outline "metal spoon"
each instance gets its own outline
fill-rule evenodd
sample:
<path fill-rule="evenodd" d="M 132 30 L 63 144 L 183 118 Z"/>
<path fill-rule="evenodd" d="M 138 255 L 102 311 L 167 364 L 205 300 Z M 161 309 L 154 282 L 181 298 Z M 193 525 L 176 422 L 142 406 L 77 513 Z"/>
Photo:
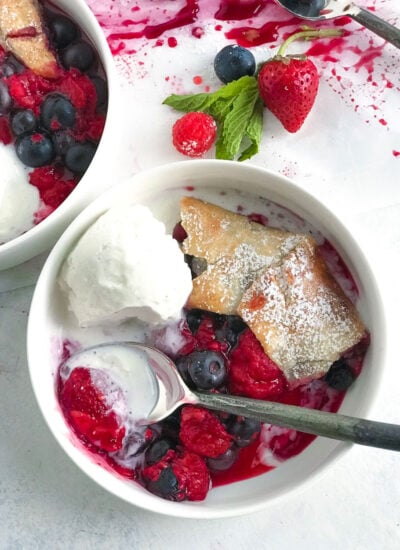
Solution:
<path fill-rule="evenodd" d="M 154 378 L 156 390 L 149 407 L 149 412 L 139 423 L 143 425 L 150 425 L 167 417 L 180 406 L 186 404 L 201 405 L 207 408 L 252 418 L 265 422 L 313 434 L 368 446 L 400 451 L 400 426 L 392 424 L 378 422 L 296 406 L 223 394 L 193 391 L 186 386 L 172 360 L 155 348 L 134 342 L 112 342 L 91 347 L 74 354 L 64 362 L 62 369 L 78 366 L 90 366 L 90 364 L 80 365 L 79 358 L 85 356 L 87 361 L 88 353 L 92 352 L 97 356 L 102 349 L 107 349 L 108 354 L 114 349 L 116 355 L 123 357 L 122 361 L 141 361 L 141 368 L 148 368 Z M 128 363 L 121 367 L 126 371 L 131 367 Z M 131 350 L 131 355 L 121 352 L 121 350 Z"/>
<path fill-rule="evenodd" d="M 387 22 L 378 17 L 369 11 L 357 6 L 348 0 L 275 0 L 275 2 L 293 14 L 304 19 L 311 20 L 322 20 L 334 18 L 342 16 L 348 16 L 400 49 L 400 30 Z"/>

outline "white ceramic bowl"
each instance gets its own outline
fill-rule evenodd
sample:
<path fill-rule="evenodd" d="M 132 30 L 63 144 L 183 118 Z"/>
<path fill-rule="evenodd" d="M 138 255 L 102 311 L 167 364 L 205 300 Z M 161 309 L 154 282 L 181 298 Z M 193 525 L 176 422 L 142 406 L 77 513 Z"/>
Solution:
<path fill-rule="evenodd" d="M 347 394 L 340 410 L 344 413 L 357 416 L 366 416 L 376 394 L 385 366 L 386 332 L 385 320 L 380 297 L 370 266 L 356 242 L 339 220 L 323 205 L 286 178 L 256 167 L 235 162 L 199 160 L 181 162 L 163 166 L 136 175 L 131 180 L 116 187 L 106 193 L 84 210 L 65 231 L 48 258 L 37 284 L 31 307 L 28 330 L 28 357 L 31 379 L 38 402 L 51 431 L 70 458 L 90 477 L 110 492 L 137 506 L 160 513 L 180 517 L 213 518 L 244 514 L 264 507 L 312 482 L 351 446 L 319 437 L 301 454 L 285 462 L 274 470 L 258 477 L 211 490 L 204 502 L 170 502 L 152 495 L 136 483 L 124 479 L 96 464 L 96 460 L 76 442 L 64 420 L 56 400 L 54 376 L 57 368 L 55 349 L 60 346 L 65 310 L 57 298 L 56 279 L 63 260 L 79 237 L 93 221 L 111 205 L 121 202 L 140 203 L 150 205 L 166 190 L 183 195 L 188 192 L 184 187 L 191 186 L 202 192 L 218 187 L 225 189 L 241 189 L 269 199 L 288 208 L 296 214 L 309 221 L 327 237 L 345 261 L 357 284 L 360 295 L 357 306 L 372 336 L 372 342 L 365 359 L 362 373 Z M 171 218 L 179 220 L 179 208 L 177 199 Z"/>
<path fill-rule="evenodd" d="M 118 80 L 113 59 L 104 34 L 94 15 L 84 0 L 52 0 L 51 4 L 58 7 L 75 21 L 89 38 L 96 49 L 104 69 L 108 85 L 108 107 L 105 128 L 96 153 L 88 169 L 74 190 L 61 205 L 42 222 L 18 237 L 0 246 L 0 271 L 24 262 L 49 248 L 58 238 L 74 217 L 90 202 L 115 181 L 113 161 L 114 155 L 110 156 L 110 151 L 115 151 L 116 143 L 118 139 L 118 122 L 119 118 L 118 111 L 120 107 Z"/>

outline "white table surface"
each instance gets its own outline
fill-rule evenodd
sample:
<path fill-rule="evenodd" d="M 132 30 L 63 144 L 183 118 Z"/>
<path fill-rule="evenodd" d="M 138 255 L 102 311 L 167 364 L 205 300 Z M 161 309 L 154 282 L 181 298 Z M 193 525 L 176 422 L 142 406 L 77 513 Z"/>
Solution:
<path fill-rule="evenodd" d="M 400 548 L 400 455 L 391 452 L 355 446 L 314 485 L 260 512 L 237 518 L 211 521 L 181 520 L 154 515 L 131 506 L 110 495 L 85 476 L 63 453 L 47 428 L 37 406 L 30 384 L 25 353 L 25 335 L 28 312 L 33 289 L 32 284 L 43 260 L 37 259 L 17 271 L 0 274 L 0 432 L 0 549 L 163 549 L 246 549 L 251 548 L 336 550 L 379 549 L 388 550 Z M 387 363 L 375 367 L 385 369 L 385 377 L 369 418 L 400 424 L 400 382 L 398 313 L 400 306 L 400 159 L 391 152 L 400 150 L 400 52 L 387 45 L 373 63 L 373 71 L 348 69 L 341 81 L 332 80 L 332 66 L 339 72 L 349 51 L 335 64 L 315 59 L 321 71 L 321 89 L 309 120 L 298 134 L 288 135 L 270 115 L 266 125 L 262 152 L 250 161 L 288 175 L 330 207 L 349 227 L 364 249 L 375 272 L 385 303 L 390 338 Z M 166 71 L 175 75 L 187 92 L 195 90 L 190 77 L 201 74 L 205 83 L 215 87 L 216 82 L 209 64 L 213 56 L 227 42 L 222 33 L 213 35 L 210 21 L 210 38 L 195 39 L 184 29 L 172 33 L 178 40 L 178 47 L 174 49 L 139 43 L 138 54 L 117 56 L 125 102 L 125 147 L 117 157 L 125 162 L 127 176 L 141 169 L 180 158 L 170 145 L 170 128 L 177 115 L 159 103 L 171 90 L 171 80 L 165 80 Z M 358 2 L 372 8 L 394 23 L 400 24 L 400 11 L 397 0 Z M 354 32 L 349 39 L 352 46 L 366 47 L 371 36 L 350 25 Z M 104 24 L 112 0 L 88 2 Z M 271 50 L 265 46 L 254 49 L 260 60 Z M 373 44 L 381 46 L 381 39 L 373 39 Z M 394 87 L 385 85 L 389 79 Z M 12 286 L 21 288 L 5 291 Z"/>

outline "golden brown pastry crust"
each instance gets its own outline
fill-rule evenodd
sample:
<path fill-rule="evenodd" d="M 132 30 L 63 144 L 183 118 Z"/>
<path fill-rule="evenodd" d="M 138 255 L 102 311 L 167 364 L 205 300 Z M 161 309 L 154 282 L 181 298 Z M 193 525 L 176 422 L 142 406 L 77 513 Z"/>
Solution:
<path fill-rule="evenodd" d="M 207 270 L 193 280 L 193 290 L 189 298 L 188 307 L 202 309 L 222 314 L 235 314 L 243 293 L 250 285 L 259 271 L 296 244 L 299 236 L 281 230 L 265 227 L 257 223 L 249 221 L 247 217 L 229 211 L 217 206 L 192 197 L 184 197 L 181 201 L 181 223 L 188 236 L 182 246 L 184 253 L 207 260 Z"/>
<path fill-rule="evenodd" d="M 282 369 L 290 383 L 294 384 L 322 376 L 343 352 L 355 345 L 365 333 L 365 328 L 354 306 L 331 274 L 312 237 L 273 229 L 249 221 L 246 217 L 192 197 L 184 197 L 181 201 L 181 222 L 188 236 L 182 243 L 183 252 L 207 260 L 207 270 L 193 280 L 193 290 L 186 305 L 190 308 L 198 308 L 216 313 L 240 315 L 259 340 L 268 356 Z"/>
<path fill-rule="evenodd" d="M 44 32 L 39 4 L 36 0 L 0 0 L 0 43 L 5 49 L 10 51 L 30 69 L 38 75 L 48 78 L 56 78 L 59 74 L 57 62 L 54 53 L 49 49 L 47 37 Z"/>
<path fill-rule="evenodd" d="M 284 372 L 288 381 L 293 383 L 319 377 L 326 373 L 333 362 L 339 359 L 342 353 L 357 343 L 366 331 L 356 309 L 331 274 L 325 262 L 319 253 L 315 241 L 305 235 L 301 242 L 283 258 L 269 267 L 255 280 L 250 288 L 245 292 L 238 308 L 238 312 L 262 344 L 266 353 Z"/>

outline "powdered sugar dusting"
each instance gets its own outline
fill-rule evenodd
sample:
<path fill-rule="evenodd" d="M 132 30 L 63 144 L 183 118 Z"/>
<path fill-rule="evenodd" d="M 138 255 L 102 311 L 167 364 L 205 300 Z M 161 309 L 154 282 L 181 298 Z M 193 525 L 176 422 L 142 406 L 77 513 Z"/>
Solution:
<path fill-rule="evenodd" d="M 304 238 L 281 262 L 276 262 L 254 281 L 251 287 L 244 295 L 238 310 L 244 320 L 248 324 L 262 344 L 268 356 L 283 369 L 289 381 L 297 382 L 322 376 L 344 351 L 358 342 L 364 332 L 364 328 L 351 302 L 345 298 L 316 255 L 314 244 L 308 239 Z"/>

